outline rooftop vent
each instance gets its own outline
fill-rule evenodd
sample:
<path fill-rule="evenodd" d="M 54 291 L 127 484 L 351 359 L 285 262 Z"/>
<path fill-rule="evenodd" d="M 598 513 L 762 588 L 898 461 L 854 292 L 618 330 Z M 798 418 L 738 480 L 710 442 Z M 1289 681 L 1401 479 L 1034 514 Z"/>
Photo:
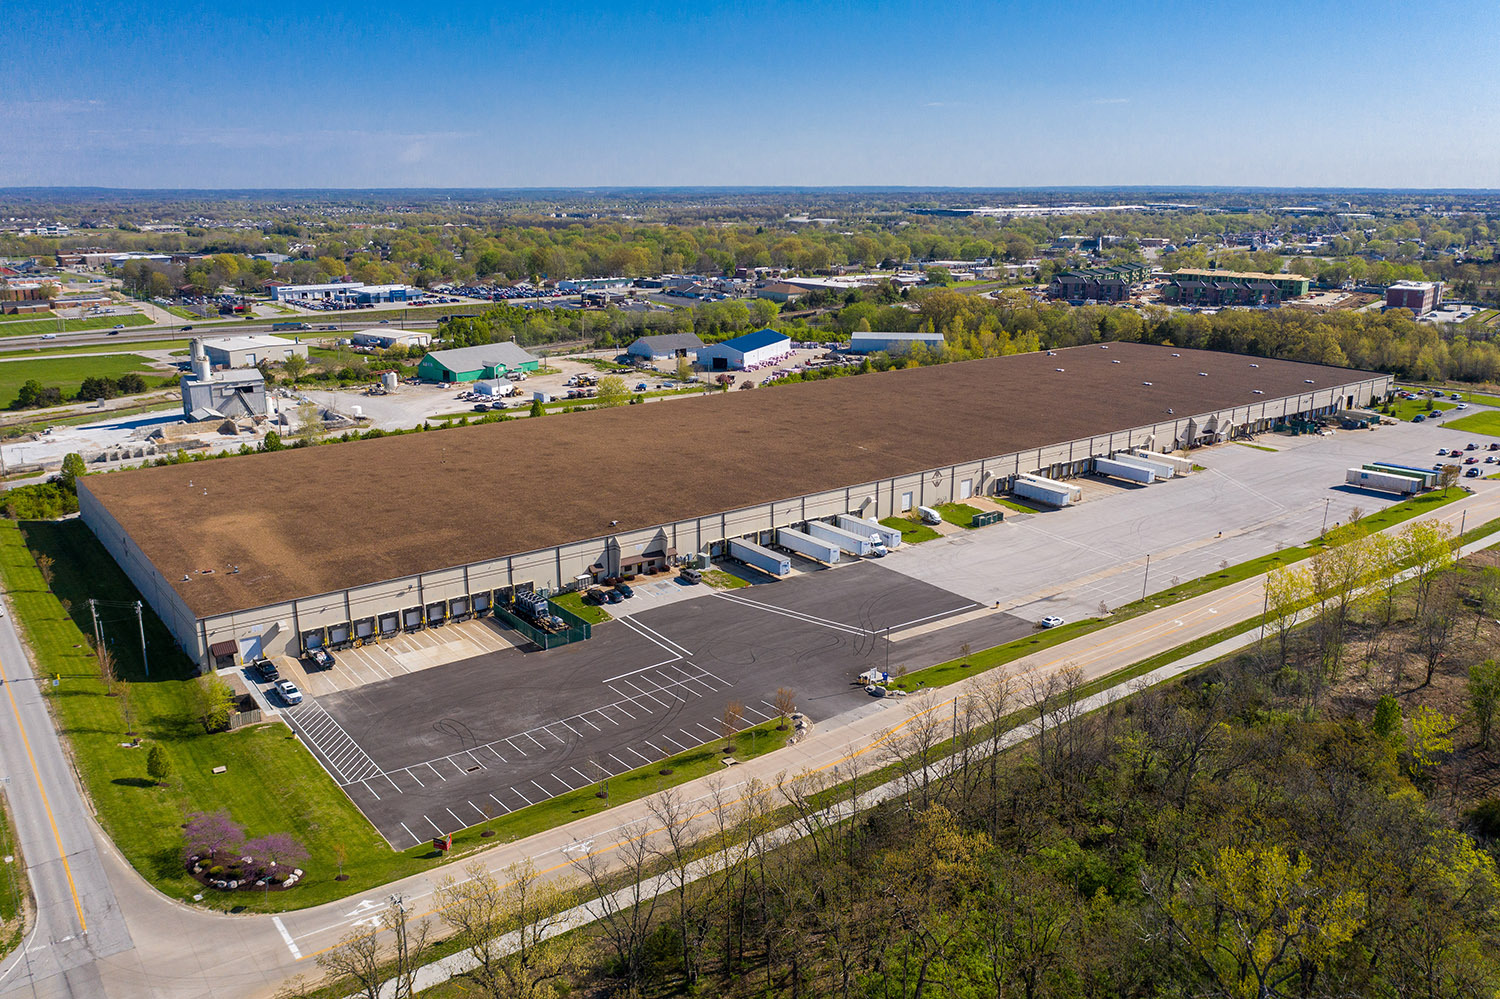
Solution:
<path fill-rule="evenodd" d="M 1109 345 L 1100 345 L 1102 350 L 1103 349 L 1109 349 Z"/>
<path fill-rule="evenodd" d="M 1180 353 L 1172 353 L 1172 355 L 1170 356 L 1177 357 L 1181 357 Z"/>
<path fill-rule="evenodd" d="M 1254 389 L 1252 394 L 1262 395 L 1265 393 L 1259 389 Z"/>
<path fill-rule="evenodd" d="M 1254 368 L 1258 368 L 1259 367 L 1258 363 L 1252 363 L 1251 362 L 1250 367 Z"/>
<path fill-rule="evenodd" d="M 1200 371 L 1198 374 L 1202 377 L 1207 377 L 1209 373 Z"/>
<path fill-rule="evenodd" d="M 1060 373 L 1065 371 L 1065 369 L 1061 368 L 1056 368 L 1055 371 Z"/>
<path fill-rule="evenodd" d="M 1149 387 L 1153 385 L 1153 383 L 1149 381 L 1146 381 L 1142 383 L 1143 385 Z"/>
<path fill-rule="evenodd" d="M 1310 379 L 1304 379 L 1305 384 L 1314 384 L 1314 380 Z"/>

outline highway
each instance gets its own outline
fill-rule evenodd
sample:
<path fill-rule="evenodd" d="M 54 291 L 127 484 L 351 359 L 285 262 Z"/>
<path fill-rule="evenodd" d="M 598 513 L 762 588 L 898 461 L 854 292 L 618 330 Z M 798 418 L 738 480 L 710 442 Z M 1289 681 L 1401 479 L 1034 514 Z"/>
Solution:
<path fill-rule="evenodd" d="M 5 672 L 4 724 L 0 724 L 0 757 L 32 883 L 40 904 L 38 923 L 25 949 L 0 964 L 0 996 L 103 996 L 120 999 L 270 996 L 295 976 L 318 977 L 315 958 L 349 932 L 369 926 L 390 893 L 401 893 L 418 917 L 432 915 L 435 877 L 420 874 L 353 898 L 279 916 L 229 916 L 193 909 L 160 896 L 126 864 L 93 823 L 8 618 L 0 622 L 0 660 Z M 1012 663 L 1007 669 L 1019 678 L 1076 664 L 1088 679 L 1102 676 L 1261 614 L 1264 580 L 1255 577 L 1080 637 Z M 702 813 L 739 797 L 752 779 L 772 786 L 794 775 L 849 772 L 852 767 L 874 768 L 891 731 L 911 723 L 914 706 L 938 712 L 982 683 L 982 674 L 931 694 L 935 701 L 879 699 L 831 724 L 814 722 L 813 732 L 799 744 L 739 766 L 725 775 L 721 792 L 714 798 L 710 777 L 683 785 L 680 793 Z M 621 803 L 609 812 L 486 851 L 479 859 L 496 872 L 528 857 L 544 873 L 565 878 L 580 855 L 611 859 L 624 842 L 651 828 L 647 803 Z M 1475 526 L 1500 517 L 1500 484 L 1480 480 L 1471 495 L 1422 516 L 1454 525 Z M 438 877 L 458 873 L 449 866 Z"/>

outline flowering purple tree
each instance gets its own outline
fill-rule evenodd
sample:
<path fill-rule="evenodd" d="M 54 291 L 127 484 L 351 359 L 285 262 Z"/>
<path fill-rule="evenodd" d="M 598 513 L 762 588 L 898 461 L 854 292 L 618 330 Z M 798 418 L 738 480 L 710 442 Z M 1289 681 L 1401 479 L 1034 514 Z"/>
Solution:
<path fill-rule="evenodd" d="M 190 814 L 184 833 L 187 856 L 215 856 L 223 852 L 237 852 L 244 843 L 245 837 L 243 828 L 233 821 L 226 810 L 212 813 L 195 812 Z"/>
<path fill-rule="evenodd" d="M 244 852 L 255 859 L 255 865 L 258 870 L 265 872 L 273 867 L 289 869 L 299 862 L 307 859 L 309 855 L 305 847 L 294 837 L 285 833 L 275 833 L 248 841 L 244 845 Z"/>

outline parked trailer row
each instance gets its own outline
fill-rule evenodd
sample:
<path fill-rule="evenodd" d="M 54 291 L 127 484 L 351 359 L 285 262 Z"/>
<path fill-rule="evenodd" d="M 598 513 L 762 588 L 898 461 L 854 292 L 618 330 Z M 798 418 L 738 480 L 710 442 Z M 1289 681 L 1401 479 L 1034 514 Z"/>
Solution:
<path fill-rule="evenodd" d="M 1094 470 L 1099 474 L 1112 476 L 1135 482 L 1146 484 L 1154 483 L 1158 478 L 1157 473 L 1145 465 L 1118 459 L 1102 457 L 1094 458 Z"/>
<path fill-rule="evenodd" d="M 855 533 L 822 521 L 810 520 L 806 524 L 805 533 L 817 539 L 835 546 L 853 556 L 862 557 L 871 555 L 872 549 L 869 532 Z"/>
<path fill-rule="evenodd" d="M 1072 502 L 1079 502 L 1082 498 L 1082 487 L 1064 481 L 1053 479 L 1038 473 L 1021 473 L 1017 478 L 1026 480 L 1046 486 L 1062 489 L 1068 492 Z"/>
<path fill-rule="evenodd" d="M 887 549 L 893 549 L 899 546 L 902 540 L 900 531 L 881 524 L 875 519 L 862 519 L 850 514 L 844 514 L 837 517 L 838 526 L 846 530 L 857 533 L 868 532 L 873 540 L 878 537 Z"/>
<path fill-rule="evenodd" d="M 1133 449 L 1133 456 L 1168 467 L 1175 475 L 1182 476 L 1190 474 L 1193 463 L 1186 459 L 1141 448 Z"/>
<path fill-rule="evenodd" d="M 1037 480 L 1029 477 L 1016 477 L 1011 490 L 1014 495 L 1053 507 L 1063 507 L 1071 504 L 1075 500 L 1072 491 L 1063 484 Z"/>
<path fill-rule="evenodd" d="M 1114 460 L 1146 469 L 1153 472 L 1157 481 L 1166 481 L 1174 477 L 1175 469 L 1170 465 L 1141 457 L 1133 454 L 1124 453 L 1115 455 Z"/>
<path fill-rule="evenodd" d="M 1377 461 L 1361 466 L 1368 470 L 1385 471 L 1416 477 L 1421 480 L 1425 488 L 1437 488 L 1439 477 L 1439 471 L 1402 465 L 1394 463 Z"/>
<path fill-rule="evenodd" d="M 840 550 L 838 546 L 819 539 L 797 530 L 789 528 L 781 528 L 776 531 L 776 542 L 782 547 L 819 561 L 830 564 L 838 563 L 840 556 Z"/>
<path fill-rule="evenodd" d="M 1363 488 L 1397 493 L 1403 495 L 1412 495 L 1422 490 L 1422 483 L 1417 478 L 1391 471 L 1370 470 L 1363 468 L 1349 468 L 1346 473 L 1346 483 Z"/>
<path fill-rule="evenodd" d="M 728 541 L 727 548 L 730 557 L 774 576 L 780 577 L 788 575 L 791 570 L 790 561 L 786 557 L 771 551 L 755 543 L 741 539 Z"/>

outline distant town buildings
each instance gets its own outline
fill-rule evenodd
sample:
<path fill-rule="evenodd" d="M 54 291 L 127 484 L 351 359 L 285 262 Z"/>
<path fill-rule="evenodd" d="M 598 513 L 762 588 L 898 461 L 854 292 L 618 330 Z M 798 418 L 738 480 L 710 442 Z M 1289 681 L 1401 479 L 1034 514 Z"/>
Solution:
<path fill-rule="evenodd" d="M 1072 301 L 1123 302 L 1130 298 L 1134 286 L 1150 277 L 1150 267 L 1144 264 L 1121 264 L 1112 266 L 1074 270 L 1058 273 L 1051 281 L 1048 291 L 1050 297 Z"/>
<path fill-rule="evenodd" d="M 1184 270 L 1174 273 L 1163 291 L 1163 299 L 1170 304 L 1213 307 L 1237 305 L 1244 306 L 1279 306 L 1283 302 L 1307 293 L 1312 281 L 1302 275 L 1210 270 Z"/>
<path fill-rule="evenodd" d="M 1442 282 L 1402 280 L 1388 287 L 1386 293 L 1386 308 L 1409 308 L 1415 315 L 1420 316 L 1434 310 L 1441 304 L 1443 287 Z"/>
<path fill-rule="evenodd" d="M 420 290 L 403 284 L 369 285 L 356 281 L 346 281 L 322 284 L 302 285 L 282 284 L 278 282 L 266 282 L 266 289 L 274 301 L 299 303 L 314 302 L 339 302 L 349 304 L 372 304 L 394 302 L 413 302 L 421 299 L 425 293 Z"/>

